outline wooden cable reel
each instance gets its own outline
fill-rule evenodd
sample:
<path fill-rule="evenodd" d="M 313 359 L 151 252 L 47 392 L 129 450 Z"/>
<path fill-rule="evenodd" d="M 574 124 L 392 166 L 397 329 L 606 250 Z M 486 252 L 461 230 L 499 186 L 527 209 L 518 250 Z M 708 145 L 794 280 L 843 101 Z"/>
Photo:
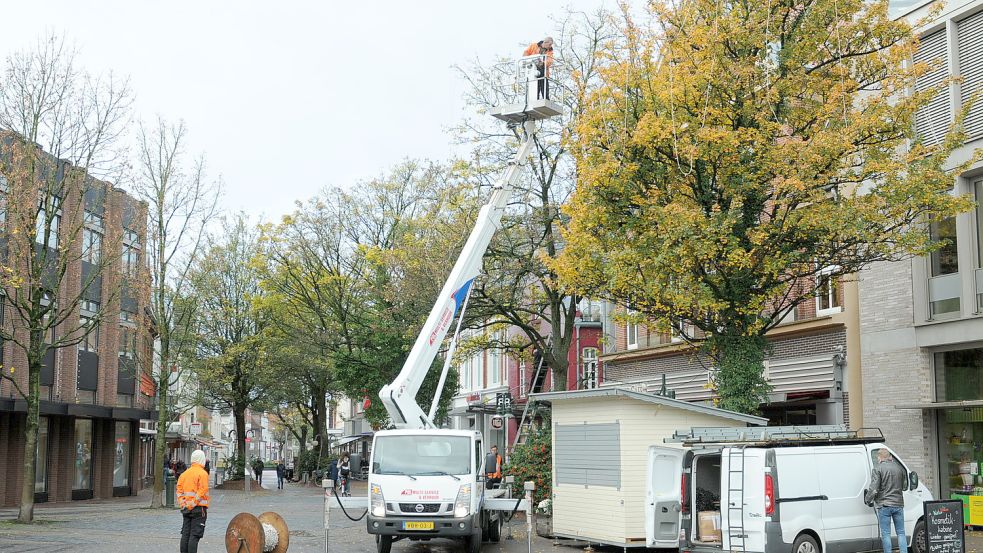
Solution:
<path fill-rule="evenodd" d="M 231 553 L 286 553 L 289 543 L 289 531 L 283 518 L 275 512 L 265 512 L 257 517 L 249 513 L 239 513 L 230 522 L 227 528 L 225 538 L 226 552 Z"/>

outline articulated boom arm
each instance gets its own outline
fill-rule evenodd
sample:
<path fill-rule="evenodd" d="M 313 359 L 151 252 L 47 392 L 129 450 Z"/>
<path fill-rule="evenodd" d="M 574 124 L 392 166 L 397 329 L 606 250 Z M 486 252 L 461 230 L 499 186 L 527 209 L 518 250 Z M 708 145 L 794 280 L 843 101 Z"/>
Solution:
<path fill-rule="evenodd" d="M 480 273 L 483 257 L 495 232 L 499 227 L 502 214 L 508 203 L 522 166 L 528 157 L 536 132 L 536 121 L 526 121 L 524 125 L 525 136 L 515 157 L 494 189 L 487 203 L 481 208 L 474 227 L 401 371 L 394 381 L 382 388 L 379 395 L 391 418 L 397 428 L 434 428 L 434 423 L 417 402 L 416 396 L 439 350 L 440 346 L 468 293 L 475 277 Z"/>

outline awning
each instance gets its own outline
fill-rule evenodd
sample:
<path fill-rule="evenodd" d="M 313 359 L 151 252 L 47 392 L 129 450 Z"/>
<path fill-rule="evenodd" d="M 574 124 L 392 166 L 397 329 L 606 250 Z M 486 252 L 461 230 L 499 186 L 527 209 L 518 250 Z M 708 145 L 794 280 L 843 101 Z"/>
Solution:
<path fill-rule="evenodd" d="M 333 447 L 339 447 L 361 439 L 372 439 L 372 434 L 361 434 L 359 435 L 352 435 L 341 438 L 334 442 Z"/>
<path fill-rule="evenodd" d="M 983 400 L 965 400 L 961 401 L 956 401 L 936 402 L 900 405 L 895 405 L 895 409 L 916 410 L 945 409 L 964 409 L 979 408 L 983 407 Z"/>

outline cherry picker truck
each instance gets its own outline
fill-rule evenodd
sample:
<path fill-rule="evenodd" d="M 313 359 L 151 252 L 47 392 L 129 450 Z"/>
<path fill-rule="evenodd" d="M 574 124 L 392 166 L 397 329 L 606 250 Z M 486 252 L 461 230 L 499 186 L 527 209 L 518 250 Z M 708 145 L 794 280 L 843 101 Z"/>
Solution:
<path fill-rule="evenodd" d="M 562 114 L 560 106 L 554 99 L 538 97 L 535 65 L 541 56 L 529 56 L 514 62 L 514 80 L 508 84 L 507 98 L 512 101 L 491 109 L 490 114 L 517 130 L 520 141 L 517 152 L 492 190 L 490 197 L 479 213 L 473 229 L 398 376 L 378 393 L 395 428 L 379 431 L 374 435 L 368 479 L 368 497 L 337 497 L 337 503 L 344 508 L 365 508 L 367 532 L 376 537 L 378 553 L 390 553 L 393 542 L 401 539 L 420 540 L 449 538 L 463 541 L 469 553 L 478 553 L 484 540 L 499 541 L 504 516 L 519 509 L 525 510 L 531 540 L 532 482 L 524 483 L 526 499 L 506 498 L 504 489 L 486 489 L 483 475 L 485 458 L 481 432 L 437 428 L 434 420 L 472 284 L 481 271 L 482 259 L 496 231 L 532 148 L 538 129 L 536 122 Z M 417 394 L 452 325 L 457 320 L 456 329 L 448 347 L 436 392 L 427 413 L 416 401 Z"/>

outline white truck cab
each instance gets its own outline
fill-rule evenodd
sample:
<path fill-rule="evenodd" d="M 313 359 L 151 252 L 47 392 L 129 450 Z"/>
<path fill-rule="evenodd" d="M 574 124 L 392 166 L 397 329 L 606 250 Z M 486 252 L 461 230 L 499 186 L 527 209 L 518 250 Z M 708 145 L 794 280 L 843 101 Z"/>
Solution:
<path fill-rule="evenodd" d="M 427 540 L 434 538 L 454 538 L 464 540 L 470 553 L 477 553 L 483 540 L 500 541 L 501 519 L 498 511 L 482 509 L 485 497 L 499 497 L 505 490 L 486 490 L 483 474 L 484 455 L 480 433 L 461 430 L 408 429 L 379 431 L 374 437 L 369 476 L 369 511 L 366 519 L 368 532 L 377 536 L 378 553 L 390 553 L 392 542 L 400 539 Z"/>
<path fill-rule="evenodd" d="M 880 551 L 881 547 L 876 512 L 863 501 L 880 449 L 887 449 L 908 473 L 904 490 L 905 533 L 913 553 L 926 553 L 923 502 L 933 499 L 929 491 L 902 459 L 883 443 L 883 437 L 864 437 L 855 432 L 825 427 L 784 427 L 777 429 L 756 429 L 763 434 L 744 440 L 681 440 L 683 447 L 651 446 L 649 450 L 646 499 L 646 546 L 708 553 L 724 551 L 799 553 Z M 724 429 L 692 429 L 691 438 L 696 434 L 708 435 L 707 431 Z M 752 429 L 727 429 L 732 433 Z"/>

